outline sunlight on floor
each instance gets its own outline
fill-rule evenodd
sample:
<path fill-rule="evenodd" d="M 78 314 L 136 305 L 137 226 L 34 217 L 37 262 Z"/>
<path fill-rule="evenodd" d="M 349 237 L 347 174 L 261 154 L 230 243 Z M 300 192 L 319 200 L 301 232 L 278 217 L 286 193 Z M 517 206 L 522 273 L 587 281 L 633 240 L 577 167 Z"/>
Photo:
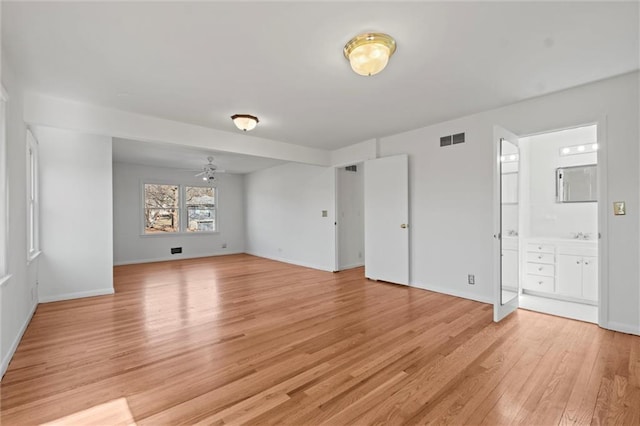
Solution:
<path fill-rule="evenodd" d="M 45 424 L 46 425 L 74 425 L 78 424 L 85 425 L 136 425 L 135 421 L 125 398 L 119 398 L 69 415 Z"/>

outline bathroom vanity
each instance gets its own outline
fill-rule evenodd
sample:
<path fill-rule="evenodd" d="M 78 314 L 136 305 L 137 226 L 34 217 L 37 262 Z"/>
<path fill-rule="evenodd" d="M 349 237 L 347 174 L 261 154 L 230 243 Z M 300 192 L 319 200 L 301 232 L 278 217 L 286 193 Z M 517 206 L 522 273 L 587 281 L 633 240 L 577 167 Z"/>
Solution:
<path fill-rule="evenodd" d="M 592 305 L 597 305 L 598 297 L 598 255 L 597 240 L 565 239 L 538 238 L 524 240 L 524 249 L 523 264 L 524 278 L 522 287 L 523 293 Z"/>

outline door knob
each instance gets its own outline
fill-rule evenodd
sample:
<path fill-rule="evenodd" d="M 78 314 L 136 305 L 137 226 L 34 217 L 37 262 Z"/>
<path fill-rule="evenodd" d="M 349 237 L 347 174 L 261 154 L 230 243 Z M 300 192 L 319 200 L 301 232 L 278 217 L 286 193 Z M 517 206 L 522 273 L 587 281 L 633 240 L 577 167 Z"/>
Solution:
<path fill-rule="evenodd" d="M 409 226 L 406 224 L 402 224 L 399 226 L 403 229 L 405 229 Z"/>

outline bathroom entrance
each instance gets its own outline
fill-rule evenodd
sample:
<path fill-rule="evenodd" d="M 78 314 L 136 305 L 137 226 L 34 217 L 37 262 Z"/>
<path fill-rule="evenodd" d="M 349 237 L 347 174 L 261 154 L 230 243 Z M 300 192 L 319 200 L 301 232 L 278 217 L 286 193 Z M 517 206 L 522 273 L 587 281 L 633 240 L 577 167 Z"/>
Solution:
<path fill-rule="evenodd" d="M 596 124 L 522 137 L 503 135 L 497 138 L 498 188 L 499 222 L 496 240 L 499 246 L 499 292 L 496 296 L 498 320 L 517 307 L 594 323 L 598 322 L 599 285 L 598 226 L 599 174 L 598 157 L 599 148 L 597 125 Z"/>

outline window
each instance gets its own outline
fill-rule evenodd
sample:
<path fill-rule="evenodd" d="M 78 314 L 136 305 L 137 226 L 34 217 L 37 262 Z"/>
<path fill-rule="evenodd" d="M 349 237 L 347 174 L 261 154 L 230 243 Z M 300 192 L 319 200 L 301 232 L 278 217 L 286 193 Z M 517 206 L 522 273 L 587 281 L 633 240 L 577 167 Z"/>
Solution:
<path fill-rule="evenodd" d="M 145 192 L 145 197 L 144 201 L 145 207 L 145 233 L 154 233 L 179 232 L 179 186 L 175 185 L 145 184 L 144 188 Z"/>
<path fill-rule="evenodd" d="M 27 242 L 29 259 L 33 259 L 39 252 L 39 190 L 38 169 L 39 165 L 38 150 L 38 143 L 29 130 L 27 132 L 27 188 L 28 240 Z"/>
<path fill-rule="evenodd" d="M 8 274 L 7 265 L 8 228 L 7 226 L 8 204 L 7 175 L 7 156 L 6 127 L 6 107 L 7 97 L 6 92 L 3 87 L 0 94 L 0 280 Z"/>
<path fill-rule="evenodd" d="M 216 212 L 216 189 L 212 187 L 202 187 L 167 184 L 144 183 L 144 235 L 179 233 L 183 232 L 192 233 L 213 232 L 217 231 Z"/>
<path fill-rule="evenodd" d="M 188 220 L 187 229 L 188 232 L 211 232 L 216 231 L 215 188 L 209 187 L 186 187 L 186 207 Z"/>

